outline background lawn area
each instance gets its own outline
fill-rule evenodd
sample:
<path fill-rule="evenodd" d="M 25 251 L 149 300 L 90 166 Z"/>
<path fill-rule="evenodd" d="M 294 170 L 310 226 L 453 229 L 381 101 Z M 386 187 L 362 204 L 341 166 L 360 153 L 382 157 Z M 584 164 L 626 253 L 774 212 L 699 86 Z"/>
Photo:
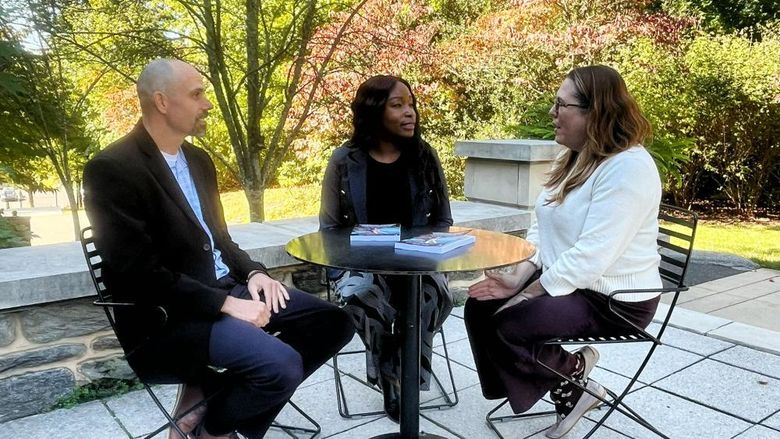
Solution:
<path fill-rule="evenodd" d="M 694 244 L 695 249 L 731 253 L 747 258 L 767 268 L 780 269 L 780 221 L 727 223 L 716 221 L 701 220 L 698 226 Z"/>
<path fill-rule="evenodd" d="M 321 188 L 318 184 L 293 188 L 274 188 L 265 190 L 265 220 L 269 221 L 289 218 L 319 215 L 320 193 Z M 220 194 L 227 223 L 232 224 L 247 223 L 249 216 L 248 205 L 243 191 L 234 191 Z"/>

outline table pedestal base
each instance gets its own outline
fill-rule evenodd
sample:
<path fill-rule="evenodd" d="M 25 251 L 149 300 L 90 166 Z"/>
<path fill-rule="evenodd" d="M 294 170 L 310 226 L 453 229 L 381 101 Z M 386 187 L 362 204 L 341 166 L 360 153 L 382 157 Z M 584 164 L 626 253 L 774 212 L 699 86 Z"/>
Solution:
<path fill-rule="evenodd" d="M 388 433 L 384 434 L 370 438 L 372 439 L 401 439 L 401 433 Z M 449 439 L 442 436 L 436 435 L 434 434 L 421 432 L 418 437 L 420 439 Z"/>

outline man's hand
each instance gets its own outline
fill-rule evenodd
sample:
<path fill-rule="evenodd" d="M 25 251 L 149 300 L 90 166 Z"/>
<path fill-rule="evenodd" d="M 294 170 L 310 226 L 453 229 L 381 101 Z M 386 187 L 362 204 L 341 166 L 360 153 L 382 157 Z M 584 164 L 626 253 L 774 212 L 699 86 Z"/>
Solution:
<path fill-rule="evenodd" d="M 236 298 L 228 295 L 221 309 L 222 312 L 235 318 L 249 322 L 259 328 L 261 328 L 268 324 L 271 315 L 269 307 L 264 302 L 257 300 L 249 300 Z"/>
<path fill-rule="evenodd" d="M 260 299 L 259 295 L 262 290 L 265 298 L 265 303 L 272 309 L 274 313 L 278 313 L 282 309 L 286 308 L 286 301 L 289 300 L 289 295 L 284 285 L 261 272 L 251 276 L 247 284 L 248 291 L 254 300 L 259 301 Z"/>

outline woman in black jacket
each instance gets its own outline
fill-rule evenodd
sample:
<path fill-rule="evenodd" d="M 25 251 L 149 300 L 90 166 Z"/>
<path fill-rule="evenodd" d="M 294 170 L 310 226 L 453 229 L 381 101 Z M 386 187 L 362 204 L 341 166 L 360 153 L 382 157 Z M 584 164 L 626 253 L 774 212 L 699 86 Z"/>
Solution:
<path fill-rule="evenodd" d="M 405 227 L 444 227 L 452 225 L 447 186 L 439 160 L 433 148 L 420 138 L 415 98 L 407 81 L 397 77 L 379 74 L 361 84 L 351 105 L 353 113 L 353 133 L 351 139 L 333 152 L 324 177 L 319 218 L 321 229 L 351 227 L 357 224 L 377 224 L 398 223 Z M 393 293 L 409 286 L 402 277 L 350 271 L 328 270 L 328 277 L 335 292 L 350 315 L 367 349 L 366 364 L 368 382 L 382 387 L 385 411 L 391 419 L 398 421 L 400 385 L 400 345 L 399 328 L 393 329 L 398 307 L 403 303 L 404 292 Z M 433 335 L 440 327 L 452 308 L 452 299 L 444 274 L 423 277 L 423 301 L 421 309 L 421 388 L 429 389 Z"/>

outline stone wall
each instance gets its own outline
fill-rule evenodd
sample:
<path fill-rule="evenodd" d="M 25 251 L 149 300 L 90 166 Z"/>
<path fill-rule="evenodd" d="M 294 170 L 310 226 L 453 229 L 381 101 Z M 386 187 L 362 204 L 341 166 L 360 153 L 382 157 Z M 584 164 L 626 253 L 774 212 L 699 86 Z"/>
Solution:
<path fill-rule="evenodd" d="M 41 412 L 51 407 L 56 401 L 72 392 L 78 383 L 83 383 L 98 377 L 97 371 L 106 369 L 105 364 L 119 355 L 120 350 L 102 310 L 92 305 L 90 299 L 78 299 L 0 314 L 0 422 Z M 133 376 L 128 367 L 120 362 L 117 370 L 106 373 L 119 377 Z"/>

